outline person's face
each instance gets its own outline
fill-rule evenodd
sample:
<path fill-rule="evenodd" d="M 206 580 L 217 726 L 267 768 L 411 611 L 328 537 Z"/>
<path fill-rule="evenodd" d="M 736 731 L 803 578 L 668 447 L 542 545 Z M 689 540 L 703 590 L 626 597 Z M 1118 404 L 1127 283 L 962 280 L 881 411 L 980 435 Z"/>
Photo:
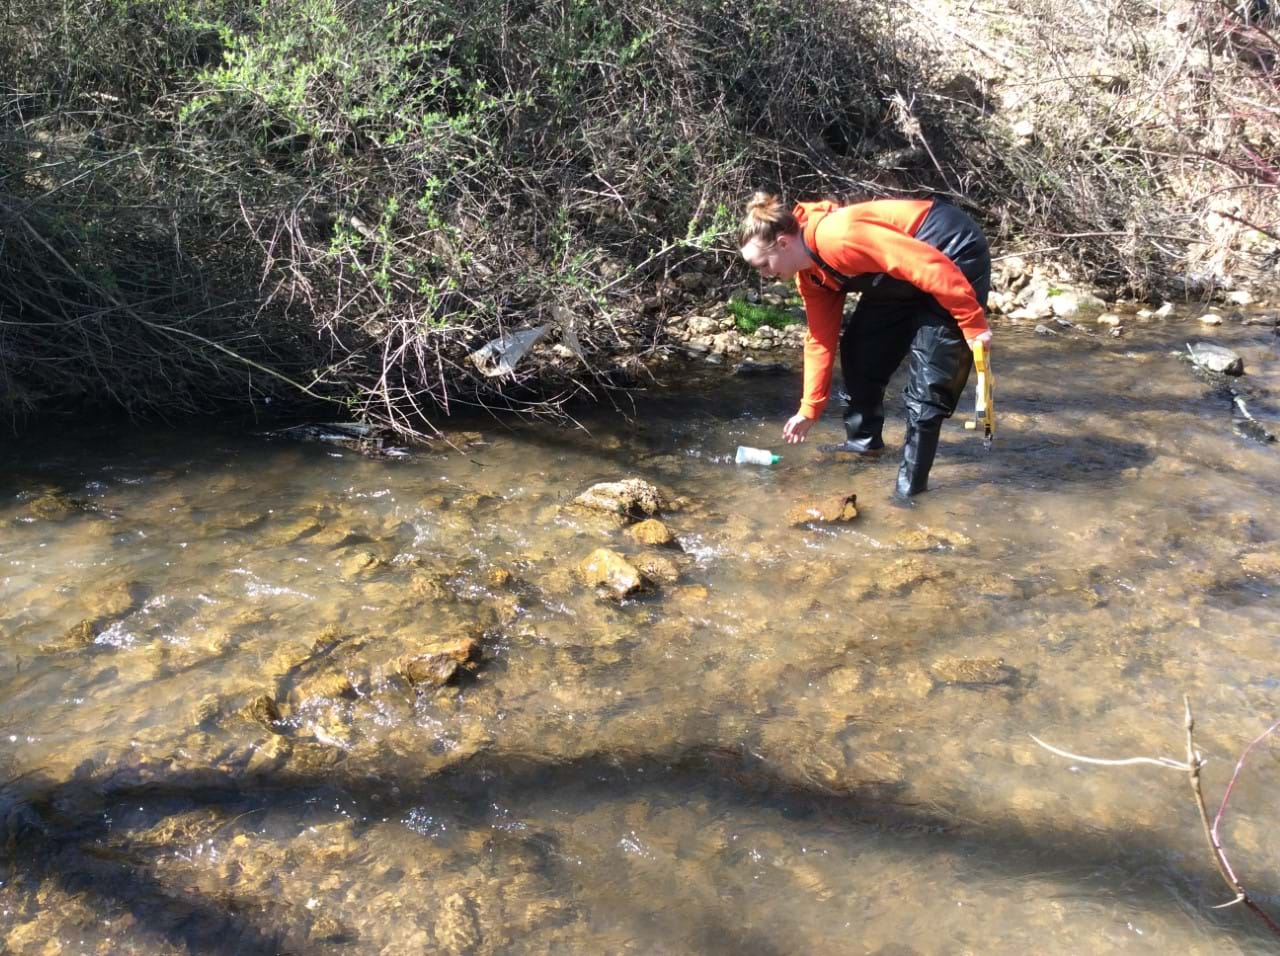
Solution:
<path fill-rule="evenodd" d="M 771 244 L 767 244 L 758 239 L 752 239 L 740 249 L 740 253 L 746 262 L 764 278 L 774 278 L 785 281 L 791 280 L 804 265 L 804 260 L 799 257 L 798 252 L 801 248 L 797 236 L 782 234 Z"/>

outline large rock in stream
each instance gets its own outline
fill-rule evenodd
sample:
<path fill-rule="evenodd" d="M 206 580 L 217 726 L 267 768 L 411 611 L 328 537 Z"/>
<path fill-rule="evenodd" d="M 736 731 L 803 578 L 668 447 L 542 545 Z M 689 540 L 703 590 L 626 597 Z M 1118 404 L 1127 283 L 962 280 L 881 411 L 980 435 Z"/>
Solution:
<path fill-rule="evenodd" d="M 641 479 L 631 478 L 616 482 L 605 482 L 594 485 L 575 499 L 574 504 L 587 508 L 638 519 L 651 517 L 662 510 L 663 502 L 660 492 L 655 486 Z"/>
<path fill-rule="evenodd" d="M 1193 364 L 1207 371 L 1234 376 L 1239 376 L 1245 373 L 1242 357 L 1228 348 L 1213 344 L 1196 342 L 1186 344 Z"/>
<path fill-rule="evenodd" d="M 578 567 L 578 573 L 583 582 L 589 586 L 606 590 L 614 597 L 620 599 L 648 589 L 650 583 L 641 572 L 622 555 L 607 548 L 597 548 Z"/>
<path fill-rule="evenodd" d="M 785 517 L 789 526 L 796 527 L 812 523 L 829 524 L 853 521 L 858 515 L 856 504 L 856 494 L 851 493 L 846 495 L 837 495 L 800 503 L 790 509 Z"/>
<path fill-rule="evenodd" d="M 471 670 L 475 668 L 480 652 L 480 643 L 469 636 L 436 641 L 425 646 L 416 652 L 404 655 L 396 662 L 397 669 L 414 686 L 439 687 L 449 682 L 463 669 Z"/>

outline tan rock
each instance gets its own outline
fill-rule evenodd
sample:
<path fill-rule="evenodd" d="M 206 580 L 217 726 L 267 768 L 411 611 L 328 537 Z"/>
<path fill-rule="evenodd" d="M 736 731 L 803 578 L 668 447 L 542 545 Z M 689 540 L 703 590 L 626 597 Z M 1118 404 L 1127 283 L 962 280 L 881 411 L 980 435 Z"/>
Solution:
<path fill-rule="evenodd" d="M 291 698 L 299 706 L 304 706 L 317 700 L 344 698 L 350 699 L 355 696 L 355 689 L 348 675 L 340 672 L 331 672 L 313 676 L 302 682 L 292 691 Z"/>
<path fill-rule="evenodd" d="M 663 523 L 656 519 L 646 519 L 628 528 L 627 534 L 641 544 L 652 546 L 665 546 L 674 542 L 674 537 Z"/>
<path fill-rule="evenodd" d="M 1010 667 L 1000 658 L 976 658 L 944 657 L 934 662 L 930 667 L 930 673 L 936 681 L 947 684 L 997 685 L 1010 683 L 1016 675 L 1016 671 Z"/>
<path fill-rule="evenodd" d="M 651 581 L 663 584 L 673 584 L 679 579 L 679 570 L 675 563 L 665 556 L 653 553 L 645 553 L 636 558 L 635 565 L 644 577 Z"/>
<path fill-rule="evenodd" d="M 970 538 L 958 532 L 928 528 L 921 528 L 906 532 L 896 538 L 895 543 L 904 550 L 912 552 L 919 552 L 941 550 L 957 550 L 969 547 L 972 543 Z"/>
<path fill-rule="evenodd" d="M 90 644 L 94 641 L 96 635 L 92 622 L 86 619 L 71 627 L 65 633 L 60 643 L 63 646 L 70 648 L 78 647 Z"/>
<path fill-rule="evenodd" d="M 597 548 L 578 567 L 579 577 L 590 587 L 605 588 L 618 598 L 622 598 L 646 589 L 647 583 L 641 572 L 621 555 L 606 548 Z"/>
<path fill-rule="evenodd" d="M 637 518 L 650 517 L 662 510 L 663 502 L 659 490 L 648 482 L 635 478 L 614 482 L 605 482 L 594 485 L 575 499 L 574 503 L 583 507 Z"/>
<path fill-rule="evenodd" d="M 386 565 L 379 556 L 367 550 L 356 550 L 342 561 L 340 572 L 344 579 L 349 580 L 372 573 Z"/>
<path fill-rule="evenodd" d="M 410 579 L 409 586 L 410 592 L 416 596 L 433 600 L 444 600 L 450 597 L 451 593 L 442 581 L 437 573 L 429 571 L 419 571 L 414 573 Z"/>
<path fill-rule="evenodd" d="M 678 588 L 673 595 L 676 605 L 691 605 L 702 604 L 709 600 L 710 592 L 704 585 L 691 585 Z"/>
<path fill-rule="evenodd" d="M 829 524 L 852 521 L 858 517 L 855 494 L 833 496 L 799 504 L 789 510 L 786 517 L 787 523 L 793 527 L 813 523 Z"/>
<path fill-rule="evenodd" d="M 62 520 L 71 516 L 95 510 L 90 503 L 64 494 L 51 492 L 41 495 L 30 502 L 26 509 L 27 513 L 40 520 L 53 521 Z"/>
<path fill-rule="evenodd" d="M 886 751 L 873 751 L 857 755 L 850 763 L 850 770 L 853 776 L 859 783 L 898 784 L 903 782 L 905 778 L 904 767 L 901 760 L 893 754 Z"/>
<path fill-rule="evenodd" d="M 280 733 L 275 724 L 283 718 L 279 707 L 276 702 L 271 696 L 264 694 L 255 698 L 246 706 L 244 713 L 248 718 L 259 723 L 274 733 Z"/>
<path fill-rule="evenodd" d="M 1261 577 L 1280 578 L 1280 554 L 1272 552 L 1255 552 L 1241 556 L 1240 563 L 1245 572 L 1251 575 Z"/>
<path fill-rule="evenodd" d="M 92 596 L 87 603 L 96 619 L 109 619 L 122 617 L 140 605 L 143 599 L 144 589 L 140 583 L 135 581 L 118 580 L 103 587 Z"/>
<path fill-rule="evenodd" d="M 460 893 L 455 893 L 444 900 L 440 910 L 435 917 L 433 930 L 436 942 L 442 952 L 462 954 L 474 952 L 481 942 L 481 931 L 474 902 Z"/>
<path fill-rule="evenodd" d="M 891 592 L 899 592 L 909 590 L 927 581 L 935 579 L 940 573 L 927 562 L 917 557 L 907 557 L 889 564 L 876 576 L 875 583 L 878 588 Z"/>
<path fill-rule="evenodd" d="M 441 686 L 453 679 L 461 668 L 473 669 L 480 652 L 479 642 L 473 638 L 463 637 L 433 642 L 414 653 L 403 655 L 396 663 L 397 670 L 413 685 Z"/>

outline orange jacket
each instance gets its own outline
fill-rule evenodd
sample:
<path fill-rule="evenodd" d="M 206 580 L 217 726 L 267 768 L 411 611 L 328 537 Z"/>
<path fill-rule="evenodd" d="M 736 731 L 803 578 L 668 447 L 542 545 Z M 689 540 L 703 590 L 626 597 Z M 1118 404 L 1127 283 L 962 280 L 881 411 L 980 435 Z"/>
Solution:
<path fill-rule="evenodd" d="M 844 206 L 825 201 L 798 204 L 794 210 L 808 248 L 815 251 L 830 267 L 845 276 L 881 272 L 906 282 L 931 295 L 956 318 L 964 337 L 970 340 L 988 329 L 984 311 L 968 279 L 946 255 L 926 243 L 913 238 L 933 205 L 930 200 L 878 200 Z M 833 364 L 839 340 L 845 294 L 832 288 L 832 279 L 816 264 L 797 274 L 797 282 L 805 307 L 808 327 L 804 352 L 804 390 L 799 413 L 811 419 L 820 417 L 829 399 Z"/>

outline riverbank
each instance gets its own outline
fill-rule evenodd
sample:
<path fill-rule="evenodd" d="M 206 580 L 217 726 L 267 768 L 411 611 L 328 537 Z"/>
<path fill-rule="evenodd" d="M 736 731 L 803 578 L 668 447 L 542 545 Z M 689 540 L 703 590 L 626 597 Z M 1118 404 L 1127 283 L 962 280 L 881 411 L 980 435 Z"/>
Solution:
<path fill-rule="evenodd" d="M 5 346 L 0 352 L 0 412 L 16 427 L 38 412 L 109 407 L 140 417 L 316 403 L 408 435 L 432 433 L 459 408 L 502 408 L 555 417 L 570 395 L 607 401 L 661 337 L 674 285 L 746 283 L 732 235 L 741 203 L 758 186 L 792 197 L 946 194 L 974 214 L 999 247 L 1018 253 L 1055 288 L 1062 279 L 1142 303 L 1202 301 L 1272 282 L 1276 255 L 1274 30 L 1253 10 L 1107 0 L 1101 24 L 1097 3 L 1026 0 L 991 8 L 860 3 L 855 16 L 839 0 L 808 0 L 801 9 L 741 2 L 619 3 L 513 9 L 491 0 L 451 0 L 431 9 L 358 0 L 139 2 L 67 7 L 27 0 L 12 5 L 0 43 L 0 225 L 7 239 L 0 274 Z M 545 362 L 508 371 L 484 347 L 518 331 L 560 350 Z"/>

